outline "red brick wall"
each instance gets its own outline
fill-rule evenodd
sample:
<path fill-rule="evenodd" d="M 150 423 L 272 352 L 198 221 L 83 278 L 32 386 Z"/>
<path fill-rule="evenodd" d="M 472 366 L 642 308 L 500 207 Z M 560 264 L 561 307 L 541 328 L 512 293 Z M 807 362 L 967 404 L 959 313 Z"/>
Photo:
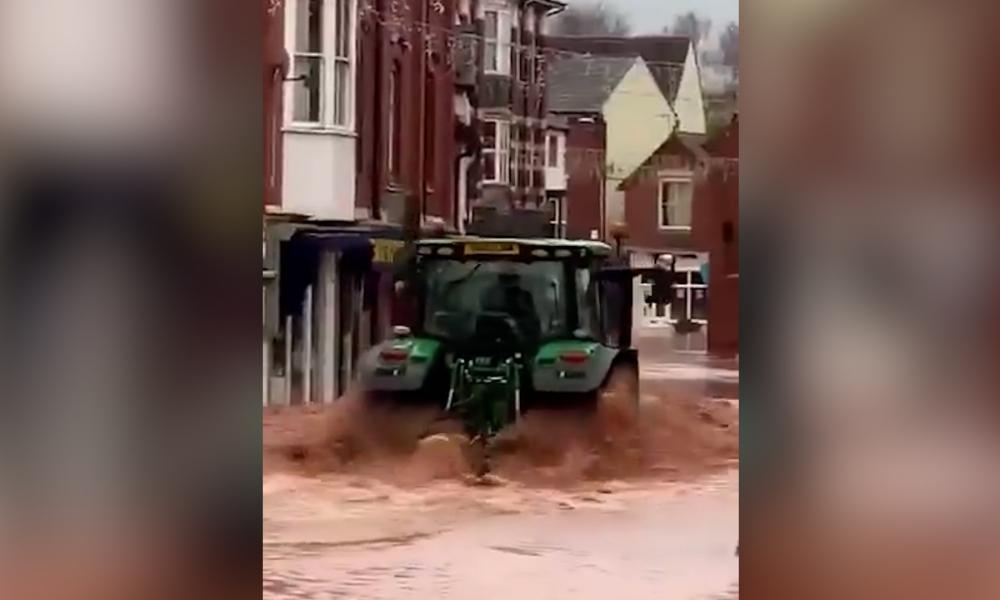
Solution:
<path fill-rule="evenodd" d="M 421 187 L 426 183 L 424 213 L 451 221 L 454 215 L 455 149 L 453 108 L 454 78 L 446 36 L 436 35 L 429 45 L 431 55 L 422 51 L 425 46 L 424 35 L 412 24 L 425 20 L 431 22 L 433 32 L 451 25 L 454 13 L 455 0 L 444 0 L 443 15 L 429 8 L 427 3 L 405 3 L 397 14 L 404 21 L 400 30 L 381 25 L 376 14 L 364 13 L 359 16 L 359 52 L 356 102 L 358 135 L 357 186 L 357 205 L 378 213 L 380 197 L 390 186 L 420 201 Z M 386 169 L 387 133 L 390 116 L 388 90 L 391 71 L 397 62 L 400 68 L 399 93 L 400 172 L 392 182 Z M 381 14 L 389 14 L 391 0 L 376 0 L 373 7 Z"/>
<path fill-rule="evenodd" d="M 601 207 L 604 165 L 605 129 L 603 122 L 588 123 L 573 119 L 570 123 L 566 138 L 566 169 L 568 178 L 566 195 L 567 217 L 567 237 L 577 239 L 590 239 L 591 230 L 600 230 L 601 220 Z"/>
<path fill-rule="evenodd" d="M 739 349 L 739 240 L 738 120 L 705 146 L 712 158 L 696 191 L 695 235 L 699 248 L 710 252 L 709 311 L 709 351 L 714 354 L 729 355 L 737 353 Z"/>
<path fill-rule="evenodd" d="M 626 222 L 629 235 L 626 244 L 631 247 L 653 249 L 692 249 L 694 245 L 691 232 L 660 230 L 658 209 L 659 199 L 659 169 L 664 168 L 691 169 L 693 165 L 691 157 L 683 151 L 667 146 L 641 167 L 625 185 L 625 208 Z"/>

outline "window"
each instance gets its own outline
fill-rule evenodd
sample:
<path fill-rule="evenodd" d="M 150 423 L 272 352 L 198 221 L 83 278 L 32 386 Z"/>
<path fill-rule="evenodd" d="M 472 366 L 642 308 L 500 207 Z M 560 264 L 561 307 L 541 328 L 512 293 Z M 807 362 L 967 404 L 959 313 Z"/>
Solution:
<path fill-rule="evenodd" d="M 535 186 L 535 148 L 534 144 L 529 142 L 525 148 L 526 155 L 525 160 L 526 171 L 525 184 L 528 189 L 533 189 Z"/>
<path fill-rule="evenodd" d="M 566 238 L 566 223 L 565 198 L 560 196 L 549 197 L 549 211 L 552 216 L 551 222 L 553 237 L 558 238 Z"/>
<path fill-rule="evenodd" d="M 351 127 L 353 64 L 354 0 L 295 0 L 287 2 L 288 19 L 292 27 L 292 76 L 290 110 L 290 119 L 293 124 L 317 127 Z"/>
<path fill-rule="evenodd" d="M 596 282 L 587 268 L 578 268 L 576 272 L 576 289 L 578 317 L 578 328 L 574 335 L 578 333 L 587 338 L 597 340 L 602 338 L 599 316 L 600 312 Z"/>
<path fill-rule="evenodd" d="M 510 179 L 510 123 L 504 121 L 488 120 L 483 122 L 484 132 L 484 146 L 483 150 L 484 172 L 484 181 L 488 183 L 508 183 Z"/>
<path fill-rule="evenodd" d="M 296 5 L 295 38 L 293 58 L 293 118 L 294 122 L 320 124 L 321 115 L 324 57 L 322 0 L 297 0 Z"/>
<path fill-rule="evenodd" d="M 693 182 L 688 178 L 673 178 L 660 180 L 658 210 L 659 225 L 661 229 L 691 229 L 693 191 Z"/>
<path fill-rule="evenodd" d="M 555 168 L 559 167 L 559 136 L 555 134 L 549 134 L 547 137 L 547 149 L 548 153 L 547 160 L 547 166 L 551 168 Z"/>
<path fill-rule="evenodd" d="M 684 320 L 688 320 L 698 323 L 706 324 L 708 315 L 707 309 L 708 305 L 708 284 L 703 280 L 700 271 L 679 271 L 677 275 L 679 280 L 673 287 L 673 297 L 674 301 L 667 309 L 670 323 Z"/>
<path fill-rule="evenodd" d="M 511 130 L 510 151 L 510 182 L 513 188 L 519 187 L 522 183 L 521 172 L 522 151 L 519 128 L 516 127 Z"/>
<path fill-rule="evenodd" d="M 484 70 L 488 73 L 509 75 L 511 65 L 509 48 L 511 31 L 509 17 L 505 12 L 494 10 L 486 10 L 484 17 Z"/>
<path fill-rule="evenodd" d="M 350 83 L 351 71 L 352 23 L 351 6 L 352 0 L 335 0 L 336 12 L 336 31 L 333 60 L 334 74 L 334 87 L 333 124 L 339 126 L 349 126 L 349 111 L 351 87 Z"/>
<path fill-rule="evenodd" d="M 475 263 L 452 260 L 436 259 L 426 261 L 424 270 L 427 293 L 424 311 L 423 331 L 435 337 L 466 341 L 476 336 L 480 324 L 476 316 L 486 310 L 508 314 L 530 338 L 558 338 L 568 336 L 567 303 L 565 264 L 557 261 L 539 261 L 524 263 L 488 260 Z M 516 285 L 506 283 L 515 275 Z"/>
<path fill-rule="evenodd" d="M 535 31 L 533 14 L 525 14 L 525 25 L 524 32 L 527 36 L 522 36 L 522 41 L 524 41 L 521 52 L 521 57 L 520 80 L 525 83 L 530 84 L 534 82 L 535 76 L 537 49 L 537 35 Z M 530 37 L 530 40 L 523 40 L 524 37 Z"/>

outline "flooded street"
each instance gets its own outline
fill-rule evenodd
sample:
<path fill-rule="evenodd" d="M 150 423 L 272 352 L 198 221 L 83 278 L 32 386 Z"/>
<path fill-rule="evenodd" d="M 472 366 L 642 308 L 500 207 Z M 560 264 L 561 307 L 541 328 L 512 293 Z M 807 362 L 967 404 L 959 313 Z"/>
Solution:
<path fill-rule="evenodd" d="M 335 504 L 323 490 L 336 482 L 286 482 L 290 487 L 265 491 L 264 598 L 339 598 L 364 600 L 515 597 L 527 600 L 573 597 L 583 599 L 720 598 L 738 580 L 738 559 L 734 555 L 738 526 L 737 476 L 734 471 L 690 484 L 661 484 L 642 488 L 622 484 L 571 493 L 505 487 L 471 491 L 460 484 L 443 484 L 417 492 L 363 489 L 340 489 Z"/>
<path fill-rule="evenodd" d="M 264 466 L 263 598 L 339 598 L 355 600 L 404 599 L 488 599 L 512 597 L 531 600 L 573 597 L 579 599 L 692 599 L 736 597 L 738 586 L 738 559 L 734 554 L 738 533 L 738 412 L 736 371 L 687 359 L 657 360 L 653 351 L 643 366 L 643 406 L 648 424 L 643 470 L 612 477 L 543 478 L 503 474 L 493 486 L 475 486 L 460 477 L 402 482 L 395 476 L 407 466 L 391 472 L 344 469 L 316 470 Z M 274 447 L 288 431 L 265 419 L 265 442 Z M 298 424 L 294 433 L 305 435 Z"/>

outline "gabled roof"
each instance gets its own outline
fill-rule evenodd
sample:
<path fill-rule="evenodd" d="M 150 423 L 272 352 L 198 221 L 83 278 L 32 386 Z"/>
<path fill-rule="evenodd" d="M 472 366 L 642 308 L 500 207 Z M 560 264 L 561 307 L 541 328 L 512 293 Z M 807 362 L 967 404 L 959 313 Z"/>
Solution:
<path fill-rule="evenodd" d="M 632 186 L 645 170 L 658 168 L 658 158 L 669 155 L 685 156 L 694 162 L 704 161 L 709 157 L 704 148 L 705 136 L 694 134 L 688 134 L 675 131 L 640 165 L 619 184 L 618 189 L 624 190 Z"/>
<path fill-rule="evenodd" d="M 558 58 L 549 62 L 547 70 L 547 89 L 548 111 L 555 113 L 600 113 L 605 103 L 622 79 L 638 59 L 633 57 L 572 57 Z"/>
<path fill-rule="evenodd" d="M 647 64 L 665 97 L 673 104 L 675 100 L 683 72 L 683 66 L 686 62 L 691 48 L 690 38 L 682 36 L 652 35 L 631 37 L 587 36 L 552 36 L 546 38 L 545 43 L 552 48 L 573 52 L 604 56 L 629 57 L 641 57 Z"/>

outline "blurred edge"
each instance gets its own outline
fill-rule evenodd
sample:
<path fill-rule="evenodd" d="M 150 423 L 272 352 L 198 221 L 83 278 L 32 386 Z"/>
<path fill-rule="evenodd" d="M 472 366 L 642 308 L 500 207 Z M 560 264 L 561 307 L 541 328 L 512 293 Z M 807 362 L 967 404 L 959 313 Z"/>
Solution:
<path fill-rule="evenodd" d="M 741 483 L 741 587 L 744 598 L 1000 598 L 1000 579 L 995 568 L 1000 556 L 1000 474 L 995 467 L 1000 443 L 1000 405 L 997 401 L 1000 355 L 1000 283 L 997 272 L 1000 176 L 1000 3 L 988 0 L 897 2 L 890 0 L 768 1 L 742 3 L 743 41 L 741 69 L 742 159 L 749 167 L 741 190 L 742 338 Z"/>
<path fill-rule="evenodd" d="M 259 585 L 260 529 L 260 295 L 251 285 L 259 276 L 263 176 L 260 7 L 228 0 L 181 2 L 162 0 L 5 0 L 0 8 L 0 356 L 0 597 L 18 598 L 256 597 Z"/>

